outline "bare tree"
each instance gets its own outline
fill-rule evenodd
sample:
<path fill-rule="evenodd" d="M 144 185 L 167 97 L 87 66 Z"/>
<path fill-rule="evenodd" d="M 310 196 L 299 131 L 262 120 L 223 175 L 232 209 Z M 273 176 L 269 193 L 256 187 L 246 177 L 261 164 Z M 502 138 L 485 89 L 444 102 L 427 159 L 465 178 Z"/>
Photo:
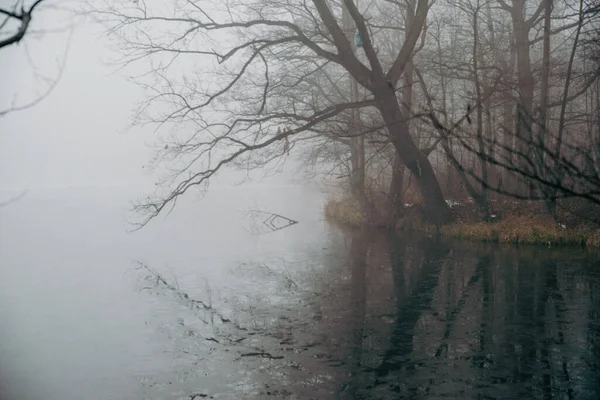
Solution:
<path fill-rule="evenodd" d="M 360 38 L 367 65 L 360 60 L 341 25 L 342 9 L 340 4 L 318 0 L 310 2 L 269 1 L 196 2 L 190 0 L 178 2 L 168 10 L 156 3 L 111 1 L 94 10 L 94 15 L 109 27 L 109 32 L 116 38 L 123 53 L 123 65 L 145 59 L 151 68 L 137 81 L 147 89 L 149 96 L 133 123 L 149 123 L 171 128 L 165 144 L 155 160 L 158 164 L 168 161 L 170 172 L 160 182 L 160 188 L 156 195 L 139 204 L 136 209 L 144 215 L 142 226 L 166 208 L 174 205 L 178 197 L 194 187 L 203 187 L 221 169 L 234 164 L 253 169 L 282 158 L 281 145 L 287 139 L 291 147 L 314 134 L 326 123 L 347 110 L 376 110 L 385 124 L 386 131 L 401 161 L 413 174 L 423 195 L 425 213 L 432 222 L 441 223 L 448 219 L 449 211 L 431 164 L 412 139 L 406 122 L 410 117 L 402 108 L 396 94 L 396 86 L 411 59 L 425 23 L 430 5 L 427 0 L 417 0 L 412 27 L 406 29 L 400 49 L 392 60 L 382 60 L 378 53 L 383 45 L 375 27 L 377 17 L 367 4 L 359 9 L 354 1 L 344 0 L 343 4 L 356 27 L 356 36 Z M 349 74 L 365 92 L 358 100 L 325 104 L 315 107 L 309 99 L 314 87 L 307 82 L 307 78 L 331 64 L 341 75 Z M 290 96 L 290 89 L 305 96 Z M 278 127 L 288 127 L 277 134 Z"/>
<path fill-rule="evenodd" d="M 51 1 L 45 0 L 36 0 L 29 3 L 23 0 L 15 0 L 10 7 L 0 7 L 0 50 L 5 49 L 12 45 L 18 45 L 23 43 L 24 38 L 35 34 L 39 35 L 48 33 L 43 31 L 34 31 L 32 27 L 33 16 L 42 13 L 45 5 L 47 9 L 56 6 L 51 5 Z M 15 102 L 5 109 L 0 109 L 0 117 L 12 112 L 28 109 L 36 105 L 49 96 L 60 80 L 62 76 L 70 42 L 70 35 L 68 42 L 61 60 L 58 63 L 56 75 L 50 78 L 44 77 L 44 90 L 32 100 L 22 104 L 15 104 Z M 71 34 L 73 29 L 69 28 Z M 36 75 L 40 75 L 36 70 Z"/>
<path fill-rule="evenodd" d="M 30 25 L 30 24 L 34 10 L 45 0 L 36 0 L 34 3 L 27 7 L 20 1 L 15 1 L 11 9 L 4 8 L 0 8 L 0 14 L 4 16 L 4 20 L 0 24 L 0 49 L 10 45 L 19 43 L 25 35 Z M 11 29 L 14 22 L 16 22 L 19 26 L 15 29 Z"/>
<path fill-rule="evenodd" d="M 450 214 L 438 179 L 445 181 L 446 191 L 472 197 L 485 215 L 496 194 L 522 199 L 544 199 L 549 210 L 556 199 L 576 196 L 596 201 L 600 153 L 597 116 L 599 63 L 587 62 L 590 46 L 577 45 L 594 23 L 590 6 L 585 13 L 571 3 L 546 0 L 460 0 L 434 4 L 424 0 L 325 1 L 259 0 L 202 1 L 178 0 L 170 7 L 157 0 L 138 1 L 107 0 L 100 6 L 90 5 L 90 13 L 106 26 L 122 55 L 119 65 L 146 64 L 144 73 L 133 77 L 148 93 L 131 124 L 149 124 L 157 128 L 159 144 L 152 166 L 165 172 L 159 178 L 156 193 L 135 206 L 142 216 L 140 227 L 176 203 L 178 197 L 193 189 L 204 189 L 216 174 L 227 168 L 278 168 L 291 154 L 301 154 L 305 165 L 348 180 L 355 197 L 360 200 L 370 189 L 371 182 L 384 176 L 391 210 L 380 214 L 391 219 L 403 209 L 402 196 L 407 186 L 403 178 L 405 169 L 421 191 L 425 217 L 437 224 L 447 222 Z M 585 125 L 585 134 L 576 132 Z"/>
<path fill-rule="evenodd" d="M 39 10 L 39 7 L 44 0 L 36 0 L 28 6 L 24 1 L 15 1 L 10 8 L 0 7 L 0 50 L 12 45 L 18 45 L 30 30 L 31 23 L 35 9 Z M 28 103 L 20 105 L 13 105 L 5 109 L 0 109 L 0 118 L 5 115 L 11 112 L 27 109 L 34 106 L 47 97 L 59 81 L 62 74 L 64 63 L 64 57 L 63 61 L 59 67 L 58 75 L 55 79 L 51 81 L 44 93 Z M 5 201 L 0 202 L 0 208 L 5 207 L 20 200 L 27 194 L 28 190 L 25 190 L 18 195 Z"/>

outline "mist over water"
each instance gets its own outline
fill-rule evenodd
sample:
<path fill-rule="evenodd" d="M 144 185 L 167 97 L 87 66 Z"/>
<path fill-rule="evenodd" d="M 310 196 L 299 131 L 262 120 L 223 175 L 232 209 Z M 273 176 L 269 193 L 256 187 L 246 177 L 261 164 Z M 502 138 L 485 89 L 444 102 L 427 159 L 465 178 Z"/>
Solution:
<path fill-rule="evenodd" d="M 22 200 L 0 210 L 0 399 L 185 399 L 196 393 L 217 398 L 316 398 L 373 399 L 450 397 L 455 398 L 542 398 L 550 393 L 556 398 L 596 398 L 598 377 L 598 290 L 600 275 L 596 258 L 582 251 L 535 248 L 500 248 L 433 241 L 427 238 L 393 238 L 377 232 L 345 232 L 324 222 L 320 212 L 325 196 L 313 189 L 292 185 L 243 187 L 215 190 L 200 201 L 187 200 L 166 218 L 159 218 L 139 232 L 126 233 L 127 204 L 132 191 L 96 188 L 31 190 Z M 301 223 L 275 232 L 257 234 L 247 216 L 248 209 L 265 209 L 297 220 Z"/>
<path fill-rule="evenodd" d="M 399 236 L 382 231 L 344 229 L 323 219 L 328 193 L 345 186 L 358 201 L 368 191 L 375 203 L 406 195 L 389 216 L 418 198 L 432 216 L 454 204 L 477 213 L 497 200 L 494 191 L 543 193 L 547 200 L 582 189 L 579 196 L 596 199 L 600 171 L 598 115 L 598 6 L 581 2 L 579 12 L 568 2 L 406 2 L 309 2 L 300 8 L 292 2 L 251 1 L 229 9 L 230 2 L 89 1 L 103 27 L 82 18 L 81 2 L 43 0 L 24 39 L 0 52 L 0 400 L 243 399 L 600 399 L 600 256 L 584 249 L 492 245 L 443 240 L 416 233 Z M 158 187 L 165 193 L 186 182 L 193 184 L 170 213 L 164 212 L 136 232 L 130 205 Z M 330 33 L 318 5 L 327 5 L 345 35 Z M 0 41 L 20 26 L 18 18 L 0 26 Z M 23 111 L 3 112 L 33 102 L 56 82 L 48 97 Z M 421 31 L 411 45 L 403 35 L 409 23 Z M 207 193 L 200 194 L 201 178 L 216 170 Z M 550 220 L 552 229 L 574 229 L 569 222 Z M 574 211 L 587 216 L 597 209 L 588 205 Z M 513 180 L 518 168 L 532 182 Z M 536 140 L 528 143 L 515 139 L 524 133 Z M 367 30 L 358 32 L 356 12 Z M 235 35 L 228 26 L 241 22 Z M 304 171 L 319 176 L 302 180 Z"/>
<path fill-rule="evenodd" d="M 169 302 L 139 292 L 135 261 L 143 261 L 177 281 L 190 295 L 201 294 L 209 287 L 217 298 L 221 291 L 243 283 L 231 272 L 243 263 L 294 256 L 324 231 L 320 218 L 321 196 L 309 189 L 290 186 L 279 188 L 237 188 L 213 191 L 202 200 L 185 202 L 167 218 L 159 218 L 141 231 L 126 234 L 129 202 L 135 193 L 115 189 L 65 188 L 32 190 L 20 201 L 0 210 L 0 312 L 2 323 L 0 346 L 3 398 L 74 398 L 138 398 L 140 377 L 170 371 L 174 359 L 164 355 L 164 344 L 157 336 L 157 327 L 170 322 L 178 312 Z M 247 230 L 246 211 L 260 206 L 303 221 L 292 229 L 263 237 L 252 236 Z"/>

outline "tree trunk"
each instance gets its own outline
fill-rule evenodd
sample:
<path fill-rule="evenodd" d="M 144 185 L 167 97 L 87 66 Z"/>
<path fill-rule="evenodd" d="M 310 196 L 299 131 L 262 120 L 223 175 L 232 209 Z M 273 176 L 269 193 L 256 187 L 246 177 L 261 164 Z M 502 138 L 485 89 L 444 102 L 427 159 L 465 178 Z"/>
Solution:
<path fill-rule="evenodd" d="M 509 128 L 514 120 L 514 115 L 509 96 L 505 96 L 503 108 L 502 145 L 502 150 L 499 155 L 501 161 L 508 165 L 512 165 L 514 161 L 514 157 L 510 149 L 514 149 L 514 138 L 512 129 Z M 513 173 L 509 171 L 504 171 L 502 175 L 502 187 L 505 192 L 512 192 L 515 188 L 515 177 Z"/>
<path fill-rule="evenodd" d="M 450 219 L 450 210 L 444 198 L 438 181 L 431 164 L 426 156 L 418 149 L 410 135 L 407 123 L 407 118 L 402 112 L 399 106 L 393 89 L 388 87 L 387 83 L 382 81 L 374 91 L 376 105 L 387 127 L 390 138 L 400 159 L 413 175 L 420 189 L 423 199 L 424 215 L 427 220 L 437 225 L 441 225 Z"/>
<path fill-rule="evenodd" d="M 505 51 L 502 51 L 502 47 L 497 45 L 496 37 L 495 33 L 496 29 L 492 15 L 492 10 L 490 2 L 486 2 L 486 8 L 488 32 L 490 39 L 490 45 L 497 65 L 501 67 L 505 76 L 507 76 L 506 82 L 507 86 L 512 80 L 514 73 L 514 67 L 516 58 L 513 34 L 509 38 L 509 52 L 507 57 Z M 514 132 L 512 128 L 514 123 L 514 114 L 511 106 L 512 98 L 510 94 L 505 92 L 501 96 L 502 109 L 501 116 L 501 127 L 502 135 L 500 145 L 501 149 L 497 154 L 499 160 L 508 165 L 512 165 L 514 158 L 510 150 L 514 148 Z M 513 174 L 505 170 L 498 170 L 498 190 L 501 194 L 504 191 L 512 192 L 515 189 L 514 184 L 515 179 Z"/>
<path fill-rule="evenodd" d="M 592 122 L 593 129 L 589 130 L 592 137 L 591 144 L 592 142 L 592 152 L 594 159 L 594 166 L 596 170 L 596 174 L 600 177 L 600 83 L 596 82 L 594 90 L 594 94 L 592 96 L 592 104 L 596 106 L 591 109 L 596 110 L 591 114 L 593 115 Z"/>
<path fill-rule="evenodd" d="M 390 225 L 395 228 L 398 218 L 401 216 L 404 209 L 403 188 L 404 165 L 396 151 L 395 153 L 392 168 L 392 175 L 389 192 L 389 205 Z"/>
<path fill-rule="evenodd" d="M 396 150 L 400 159 L 415 177 L 423 198 L 425 218 L 436 225 L 440 225 L 448 221 L 450 216 L 449 208 L 446 203 L 433 169 L 428 159 L 418 148 L 411 137 L 407 124 L 407 116 L 402 112 L 396 96 L 395 87 L 414 51 L 416 43 L 422 31 L 427 17 L 428 7 L 428 0 L 418 0 L 414 16 L 413 26 L 406 33 L 402 47 L 388 72 L 384 74 L 382 66 L 377 57 L 377 53 L 370 39 L 370 35 L 364 20 L 351 0 L 344 0 L 344 15 L 349 14 L 355 22 L 363 40 L 363 48 L 372 70 L 365 69 L 363 64 L 348 50 L 348 35 L 340 31 L 326 3 L 313 1 L 324 23 L 331 34 L 345 68 L 356 80 L 373 94 L 375 102 L 375 106 L 379 111 L 386 126 L 390 139 Z M 415 5 L 414 1 L 409 4 Z"/>
<path fill-rule="evenodd" d="M 351 161 L 351 174 L 350 179 L 352 196 L 359 202 L 364 215 L 367 211 L 367 200 L 365 192 L 365 162 L 364 137 L 361 133 L 362 127 L 359 110 L 351 109 L 351 116 L 350 131 L 352 135 L 350 139 Z M 346 37 L 351 44 L 353 51 L 356 51 L 356 45 L 354 40 L 354 35 L 355 25 L 346 7 L 343 7 L 342 23 Z M 359 94 L 357 81 L 349 75 L 350 100 L 354 102 L 358 101 Z"/>
<path fill-rule="evenodd" d="M 401 98 L 402 102 L 402 108 L 403 114 L 408 116 L 412 115 L 413 82 L 414 66 L 411 59 L 407 63 L 403 72 L 404 85 L 402 89 L 402 94 Z M 408 0 L 407 2 L 408 8 L 406 12 L 405 23 L 405 29 L 408 30 L 412 29 L 414 22 L 414 14 L 416 5 L 414 0 Z M 419 147 L 420 136 L 414 134 L 413 139 L 417 147 Z M 410 120 L 407 120 L 407 129 L 410 129 Z"/>
<path fill-rule="evenodd" d="M 511 150 L 515 148 L 515 137 L 513 128 L 515 119 L 514 109 L 512 106 L 512 96 L 508 93 L 504 93 L 503 97 L 502 126 L 502 150 L 499 155 L 500 159 L 505 163 L 512 166 L 515 162 L 515 158 Z M 507 83 L 512 82 L 514 75 L 514 68 L 516 60 L 516 53 L 514 43 L 514 38 L 512 35 L 509 40 L 510 44 L 509 58 L 507 59 L 498 54 L 498 60 L 504 67 L 504 73 L 508 76 Z M 516 190 L 517 180 L 514 173 L 506 170 L 502 174 L 502 186 L 505 192 L 513 192 Z"/>
<path fill-rule="evenodd" d="M 546 145 L 546 139 L 548 132 L 547 124 L 548 118 L 549 85 L 550 73 L 550 50 L 551 16 L 553 5 L 553 0 L 545 0 L 543 48 L 543 57 L 540 96 L 540 113 L 539 130 L 537 140 L 538 145 L 536 149 L 536 161 L 539 173 L 546 177 L 550 175 L 550 171 L 546 171 L 545 154 L 544 149 Z M 541 186 L 540 190 L 544 195 L 544 202 L 542 212 L 556 218 L 556 208 L 555 201 L 550 197 L 547 188 Z"/>
<path fill-rule="evenodd" d="M 579 22 L 577 27 L 573 44 L 567 68 L 567 70 L 563 92 L 563 98 L 560 113 L 557 138 L 555 146 L 555 150 L 553 155 L 554 161 L 554 170 L 555 176 L 553 179 L 556 184 L 560 184 L 564 175 L 564 168 L 561 164 L 561 157 L 562 143 L 564 131 L 566 108 L 569 100 L 568 99 L 569 90 L 573 68 L 573 64 L 581 30 L 584 20 L 584 4 L 583 0 L 580 0 L 579 5 Z M 553 203 L 553 215 L 556 215 L 556 189 L 552 189 L 552 195 L 550 199 Z"/>
<path fill-rule="evenodd" d="M 513 0 L 513 7 L 512 16 L 515 39 L 515 45 L 517 60 L 517 70 L 518 86 L 520 99 L 517 103 L 516 107 L 517 113 L 516 130 L 518 161 L 519 170 L 531 172 L 530 166 L 528 162 L 532 154 L 531 148 L 532 138 L 532 118 L 534 95 L 535 81 L 531 69 L 531 64 L 529 46 L 529 25 L 525 20 L 525 0 Z M 523 195 L 531 194 L 531 184 L 520 178 L 519 192 Z"/>
<path fill-rule="evenodd" d="M 365 191 L 365 177 L 366 173 L 365 168 L 365 160 L 364 137 L 361 133 L 362 125 L 358 110 L 351 110 L 352 114 L 352 127 L 351 131 L 353 135 L 350 139 L 350 143 L 352 163 L 352 173 L 351 177 L 352 193 L 359 202 L 363 212 L 367 212 L 367 201 Z M 358 86 L 355 80 L 351 78 L 351 101 L 358 101 Z"/>
<path fill-rule="evenodd" d="M 477 136 L 479 151 L 483 156 L 487 153 L 483 135 L 483 109 L 481 87 L 479 76 L 479 74 L 478 33 L 479 35 L 478 22 L 479 4 L 477 4 L 477 8 L 474 12 L 473 17 L 473 60 L 474 80 L 476 96 L 477 122 Z M 484 157 L 480 157 L 481 175 L 482 184 L 480 192 L 481 204 L 482 210 L 486 216 L 489 212 L 488 199 L 488 191 L 486 186 L 488 183 L 488 164 Z"/>

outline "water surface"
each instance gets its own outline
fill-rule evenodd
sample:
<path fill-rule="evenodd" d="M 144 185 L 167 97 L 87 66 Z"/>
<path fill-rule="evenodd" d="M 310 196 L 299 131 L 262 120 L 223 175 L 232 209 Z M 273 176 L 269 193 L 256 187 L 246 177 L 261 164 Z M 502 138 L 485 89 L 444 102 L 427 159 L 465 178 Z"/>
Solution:
<path fill-rule="evenodd" d="M 326 223 L 321 216 L 323 196 L 314 190 L 291 186 L 235 188 L 213 191 L 201 201 L 185 201 L 166 219 L 160 218 L 139 233 L 127 234 L 123 213 L 132 194 L 112 189 L 62 189 L 33 191 L 19 202 L 0 210 L 0 399 L 247 399 L 548 398 L 600 399 L 598 362 L 600 266 L 595 256 L 580 250 L 499 247 L 435 241 L 430 238 L 398 238 L 375 232 L 347 232 Z M 300 221 L 297 225 L 270 233 L 246 215 L 249 209 L 272 211 Z"/>

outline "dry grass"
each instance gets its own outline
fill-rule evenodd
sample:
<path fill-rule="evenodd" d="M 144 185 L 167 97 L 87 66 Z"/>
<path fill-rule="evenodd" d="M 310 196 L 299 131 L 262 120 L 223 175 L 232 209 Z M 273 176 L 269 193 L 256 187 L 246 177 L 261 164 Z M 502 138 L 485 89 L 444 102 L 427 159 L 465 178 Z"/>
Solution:
<path fill-rule="evenodd" d="M 552 247 L 569 245 L 576 246 L 600 247 L 600 229 L 580 228 L 569 229 L 562 226 L 552 220 L 538 217 L 516 216 L 510 216 L 497 222 L 476 222 L 457 224 L 452 224 L 442 227 L 441 232 L 443 236 L 461 239 L 502 243 L 525 244 L 539 244 Z"/>
<path fill-rule="evenodd" d="M 342 197 L 341 198 L 329 197 L 325 205 L 324 209 L 325 217 L 346 226 L 353 227 L 359 227 L 365 224 L 365 219 L 357 202 L 351 199 Z"/>
<path fill-rule="evenodd" d="M 508 215 L 496 222 L 460 222 L 447 225 L 441 228 L 442 235 L 446 237 L 474 241 L 521 244 L 534 244 L 552 247 L 559 246 L 575 246 L 600 247 L 600 230 L 589 227 L 566 228 L 552 220 L 536 216 L 528 216 L 522 215 Z M 357 203 L 351 199 L 342 197 L 338 198 L 330 197 L 325 206 L 325 217 L 345 226 L 354 227 L 362 226 L 367 222 L 361 212 Z M 434 231 L 431 226 L 425 225 L 422 229 L 426 234 Z"/>

